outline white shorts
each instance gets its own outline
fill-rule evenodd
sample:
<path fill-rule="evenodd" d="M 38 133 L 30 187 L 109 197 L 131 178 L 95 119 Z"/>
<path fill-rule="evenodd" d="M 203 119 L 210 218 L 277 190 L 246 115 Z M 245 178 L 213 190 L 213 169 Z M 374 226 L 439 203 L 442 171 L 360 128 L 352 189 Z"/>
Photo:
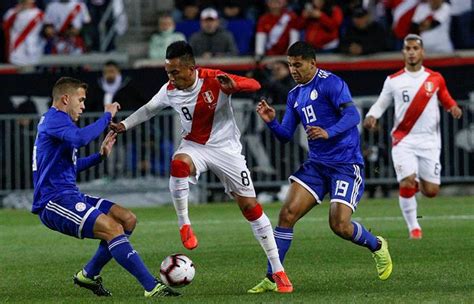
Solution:
<path fill-rule="evenodd" d="M 392 156 L 394 168 L 396 172 L 398 182 L 407 177 L 413 174 L 416 174 L 416 178 L 435 184 L 440 184 L 440 174 L 441 172 L 440 155 L 441 150 L 437 148 L 431 149 L 415 149 L 397 145 L 397 146 L 392 147 Z"/>
<path fill-rule="evenodd" d="M 196 175 L 189 178 L 190 183 L 196 184 L 200 174 L 209 170 L 218 176 L 225 188 L 225 192 L 230 195 L 233 193 L 245 197 L 256 197 L 256 195 L 250 173 L 246 165 L 245 157 L 238 151 L 234 151 L 223 148 L 210 147 L 192 142 L 183 140 L 174 155 L 179 154 L 187 154 L 192 160 L 196 169 Z"/>

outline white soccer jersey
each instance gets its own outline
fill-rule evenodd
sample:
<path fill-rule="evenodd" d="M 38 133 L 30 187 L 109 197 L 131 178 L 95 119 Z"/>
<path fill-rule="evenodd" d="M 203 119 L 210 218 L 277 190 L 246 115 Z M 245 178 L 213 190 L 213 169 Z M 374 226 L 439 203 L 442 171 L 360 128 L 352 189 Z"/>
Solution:
<path fill-rule="evenodd" d="M 440 122 L 439 101 L 447 111 L 456 104 L 447 89 L 444 78 L 438 73 L 422 67 L 420 71 L 414 72 L 410 72 L 404 69 L 387 77 L 384 84 L 382 91 L 377 101 L 370 109 L 366 116 L 372 116 L 377 119 L 381 117 L 394 99 L 395 112 L 394 123 L 392 131 L 392 136 L 393 146 L 398 144 L 421 149 L 440 148 L 441 144 L 439 120 Z"/>
<path fill-rule="evenodd" d="M 89 12 L 86 5 L 80 1 L 71 1 L 69 2 L 52 2 L 47 6 L 46 10 L 45 23 L 53 25 L 56 30 L 61 34 L 71 26 L 76 29 L 80 30 L 84 24 L 89 23 L 91 19 Z"/>
<path fill-rule="evenodd" d="M 224 73 L 218 70 L 204 69 L 196 69 L 196 80 L 194 84 L 191 88 L 184 90 L 178 90 L 169 82 L 162 86 L 158 93 L 146 104 L 139 109 L 122 122 L 127 130 L 153 117 L 161 110 L 167 107 L 171 107 L 179 114 L 181 122 L 183 139 L 195 142 L 210 147 L 223 147 L 237 151 L 241 151 L 240 132 L 235 121 L 232 107 L 231 106 L 231 94 L 240 91 L 257 91 L 260 87 L 257 81 L 247 78 L 234 75 L 228 74 L 237 84 L 237 88 L 232 92 L 223 92 L 216 76 Z"/>
<path fill-rule="evenodd" d="M 43 26 L 44 13 L 39 9 L 35 7 L 21 10 L 14 8 L 8 10 L 4 16 L 4 27 L 8 36 L 8 44 L 9 62 L 19 65 L 25 65 L 36 64 L 43 53 L 42 42 L 41 44 L 40 33 Z"/>

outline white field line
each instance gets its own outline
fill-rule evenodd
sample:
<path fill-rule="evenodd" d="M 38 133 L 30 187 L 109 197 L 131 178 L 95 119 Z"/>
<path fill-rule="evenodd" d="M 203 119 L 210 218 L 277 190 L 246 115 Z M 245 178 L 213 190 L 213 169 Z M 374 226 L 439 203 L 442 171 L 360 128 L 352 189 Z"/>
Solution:
<path fill-rule="evenodd" d="M 474 214 L 472 215 L 455 215 L 433 216 L 423 216 L 418 220 L 423 221 L 462 221 L 466 220 L 469 221 L 474 220 Z M 235 220 L 221 220 L 217 219 L 199 220 L 193 220 L 191 214 L 191 220 L 192 224 L 207 225 L 218 224 L 242 223 L 247 222 L 243 219 Z M 352 217 L 353 220 L 365 222 L 370 221 L 404 221 L 403 216 L 389 216 L 387 217 Z M 178 220 L 162 220 L 158 221 L 152 220 L 153 221 L 148 220 L 144 221 L 141 221 L 140 224 L 167 225 L 176 225 Z M 301 221 L 308 222 L 327 222 L 329 218 L 325 217 L 316 217 L 306 216 L 301 219 Z"/>

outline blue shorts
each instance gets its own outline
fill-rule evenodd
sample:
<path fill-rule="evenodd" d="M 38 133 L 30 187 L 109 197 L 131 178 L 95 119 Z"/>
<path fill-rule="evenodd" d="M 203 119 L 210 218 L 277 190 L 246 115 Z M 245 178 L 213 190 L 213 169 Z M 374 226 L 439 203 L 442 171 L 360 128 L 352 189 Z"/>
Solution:
<path fill-rule="evenodd" d="M 289 177 L 290 182 L 296 182 L 309 191 L 315 198 L 317 203 L 320 204 L 326 194 L 329 193 L 331 202 L 337 202 L 349 206 L 354 212 L 364 192 L 364 187 L 363 166 L 358 164 L 325 164 L 307 160 L 301 166 L 294 174 Z"/>
<path fill-rule="evenodd" d="M 103 199 L 78 193 L 65 195 L 53 201 L 50 200 L 42 211 L 38 214 L 42 223 L 51 229 L 67 235 L 73 236 L 79 238 L 94 238 L 93 228 L 97 218 L 99 215 L 108 213 L 110 209 L 114 204 L 110 201 Z"/>

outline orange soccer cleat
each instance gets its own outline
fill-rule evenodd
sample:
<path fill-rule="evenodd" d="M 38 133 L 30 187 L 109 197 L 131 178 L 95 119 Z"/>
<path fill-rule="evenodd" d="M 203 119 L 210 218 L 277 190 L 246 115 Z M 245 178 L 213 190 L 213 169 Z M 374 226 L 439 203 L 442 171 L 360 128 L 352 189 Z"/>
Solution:
<path fill-rule="evenodd" d="M 198 246 L 198 241 L 191 227 L 192 226 L 188 224 L 184 224 L 180 229 L 180 234 L 182 242 L 185 248 L 192 250 Z"/>
<path fill-rule="evenodd" d="M 277 292 L 284 293 L 290 293 L 294 290 L 292 284 L 284 271 L 278 271 L 280 272 L 273 273 L 272 277 L 274 280 L 277 286 Z"/>
<path fill-rule="evenodd" d="M 422 239 L 422 230 L 418 228 L 411 230 L 410 233 L 410 239 Z"/>

